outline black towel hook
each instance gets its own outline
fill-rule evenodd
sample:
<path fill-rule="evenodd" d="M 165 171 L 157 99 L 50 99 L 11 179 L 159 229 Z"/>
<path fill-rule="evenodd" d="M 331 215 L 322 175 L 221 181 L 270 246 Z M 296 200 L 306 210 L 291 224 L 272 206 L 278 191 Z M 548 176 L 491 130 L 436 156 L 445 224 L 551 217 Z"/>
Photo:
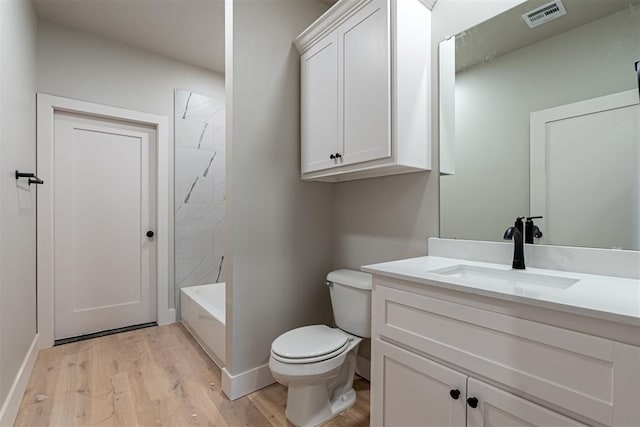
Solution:
<path fill-rule="evenodd" d="M 635 62 L 635 70 L 637 75 L 638 83 L 638 87 L 639 93 L 640 95 L 640 60 Z"/>
<path fill-rule="evenodd" d="M 43 184 L 44 182 L 43 180 L 39 178 L 33 173 L 27 173 L 19 172 L 17 169 L 15 172 L 15 176 L 16 180 L 20 178 L 28 178 L 28 183 L 29 185 L 34 184 Z"/>

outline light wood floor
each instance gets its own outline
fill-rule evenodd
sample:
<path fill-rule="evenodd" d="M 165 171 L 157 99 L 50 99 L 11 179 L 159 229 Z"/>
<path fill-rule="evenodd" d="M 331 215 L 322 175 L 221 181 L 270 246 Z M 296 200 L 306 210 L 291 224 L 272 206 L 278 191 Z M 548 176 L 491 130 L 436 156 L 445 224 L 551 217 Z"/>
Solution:
<path fill-rule="evenodd" d="M 221 372 L 180 324 L 166 326 L 149 328 L 55 347 L 40 352 L 16 420 L 15 426 L 159 426 L 207 425 L 224 426 L 289 426 L 285 417 L 286 389 L 278 383 L 233 402 L 228 400 L 221 391 Z M 354 386 L 358 395 L 356 405 L 329 422 L 326 426 L 369 426 L 369 383 L 358 378 Z"/>

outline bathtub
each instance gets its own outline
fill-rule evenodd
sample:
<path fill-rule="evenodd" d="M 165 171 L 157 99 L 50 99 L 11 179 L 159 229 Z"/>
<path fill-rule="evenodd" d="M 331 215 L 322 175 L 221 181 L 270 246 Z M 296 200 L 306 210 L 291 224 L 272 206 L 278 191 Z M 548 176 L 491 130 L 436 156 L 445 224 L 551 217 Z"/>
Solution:
<path fill-rule="evenodd" d="M 182 322 L 186 328 L 220 368 L 225 367 L 225 282 L 213 284 L 181 288 L 181 312 Z"/>

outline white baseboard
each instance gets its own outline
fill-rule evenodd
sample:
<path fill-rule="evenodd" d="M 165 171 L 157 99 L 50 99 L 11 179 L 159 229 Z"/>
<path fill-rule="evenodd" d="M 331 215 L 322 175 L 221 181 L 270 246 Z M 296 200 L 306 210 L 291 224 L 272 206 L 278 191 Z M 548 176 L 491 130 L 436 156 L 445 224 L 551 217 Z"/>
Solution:
<path fill-rule="evenodd" d="M 248 394 L 275 383 L 274 379 L 269 368 L 268 363 L 236 375 L 231 375 L 226 368 L 222 369 L 222 390 L 230 400 L 235 400 Z"/>
<path fill-rule="evenodd" d="M 0 426 L 13 426 L 16 417 L 22 401 L 23 396 L 25 391 L 41 346 L 41 334 L 36 334 L 22 364 L 9 391 L 7 397 L 0 410 Z"/>

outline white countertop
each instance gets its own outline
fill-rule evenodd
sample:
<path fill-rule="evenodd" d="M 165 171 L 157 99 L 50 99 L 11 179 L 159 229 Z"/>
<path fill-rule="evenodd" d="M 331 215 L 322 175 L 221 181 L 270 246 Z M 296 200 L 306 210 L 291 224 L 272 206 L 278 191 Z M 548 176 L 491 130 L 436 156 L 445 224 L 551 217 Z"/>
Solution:
<path fill-rule="evenodd" d="M 427 285 L 501 299 L 623 323 L 640 326 L 640 280 L 533 268 L 517 271 L 523 274 L 535 274 L 573 279 L 579 281 L 566 289 L 541 286 L 524 290 L 486 283 L 481 285 L 469 283 L 466 279 L 434 273 L 431 271 L 461 265 L 506 270 L 512 270 L 510 265 L 488 263 L 430 256 L 422 257 L 363 266 L 361 270 L 376 275 L 394 278 Z"/>

